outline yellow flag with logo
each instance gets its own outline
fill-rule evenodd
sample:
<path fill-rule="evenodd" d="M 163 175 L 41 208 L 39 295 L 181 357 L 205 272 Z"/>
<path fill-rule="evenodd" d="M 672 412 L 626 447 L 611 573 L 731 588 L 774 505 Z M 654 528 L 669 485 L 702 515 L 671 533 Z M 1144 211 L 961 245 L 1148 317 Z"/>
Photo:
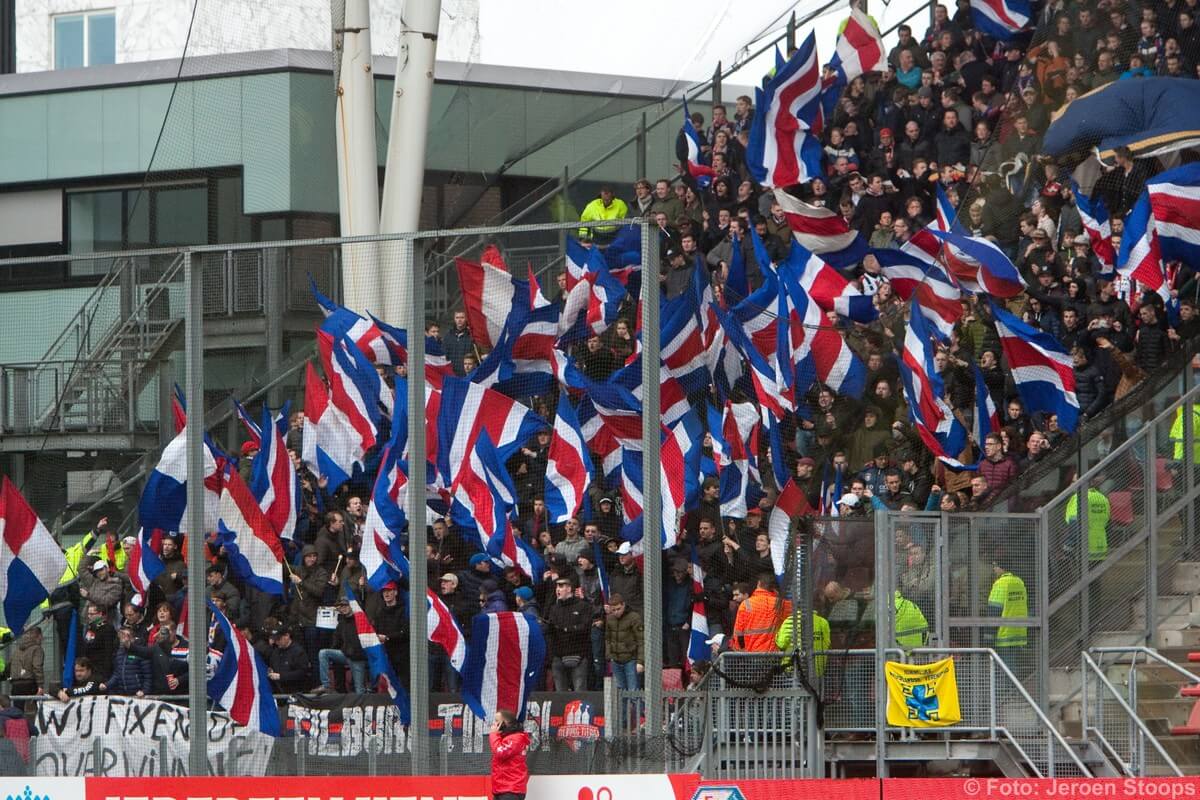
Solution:
<path fill-rule="evenodd" d="M 885 674 L 887 686 L 887 722 L 889 726 L 919 728 L 938 727 L 950 725 L 962 721 L 953 658 L 948 658 L 929 664 L 917 665 L 885 661 Z"/>

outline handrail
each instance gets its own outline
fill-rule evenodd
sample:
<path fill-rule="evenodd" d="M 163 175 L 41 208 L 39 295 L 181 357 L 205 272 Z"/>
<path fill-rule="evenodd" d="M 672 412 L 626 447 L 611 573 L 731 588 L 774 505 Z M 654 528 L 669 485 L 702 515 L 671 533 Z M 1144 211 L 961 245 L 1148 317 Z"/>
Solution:
<path fill-rule="evenodd" d="M 1124 442 L 1109 453 L 1099 462 L 1081 476 L 1068 487 L 1048 501 L 1043 507 L 1051 507 L 1075 494 L 1079 493 L 1081 489 L 1086 490 L 1092 477 L 1114 457 L 1132 448 L 1136 442 L 1137 436 L 1129 436 Z M 1140 431 L 1157 424 L 1176 412 L 1181 405 L 1186 404 L 1200 397 L 1200 386 L 1196 386 L 1181 396 L 1154 418 L 1141 426 Z"/>
<path fill-rule="evenodd" d="M 1081 704 L 1082 728 L 1085 732 L 1089 730 L 1088 719 L 1088 699 L 1087 684 L 1089 672 L 1093 673 L 1093 677 L 1099 680 L 1102 687 L 1110 692 L 1143 739 L 1149 739 L 1152 745 L 1176 776 L 1182 777 L 1183 773 L 1172 758 L 1167 753 L 1155 735 L 1151 733 L 1143 721 L 1125 700 L 1087 652 L 1081 652 L 1081 662 L 1083 689 L 1083 699 Z M 1142 777 L 1136 773 L 1145 771 L 1144 755 L 1142 755 L 1140 764 L 1128 764 L 1121 758 L 1122 765 L 1134 773 L 1131 777 Z M 1099 737 L 1108 742 L 1101 731 L 1095 730 Z"/>
<path fill-rule="evenodd" d="M 1108 646 L 1089 648 L 1087 652 L 1100 655 L 1109 654 L 1131 654 L 1135 657 L 1130 666 L 1136 667 L 1136 655 L 1143 655 L 1161 665 L 1171 669 L 1190 682 L 1200 684 L 1200 676 L 1193 673 L 1178 664 L 1167 659 L 1156 650 L 1145 646 Z"/>
<path fill-rule="evenodd" d="M 68 321 L 54 341 L 48 347 L 41 360 L 52 360 L 55 352 L 72 330 L 76 322 L 87 315 L 92 309 L 93 301 L 98 299 L 105 291 L 113 285 L 120 274 L 134 262 L 129 257 L 118 259 L 111 253 L 104 257 L 114 259 L 113 265 L 94 289 L 92 293 L 85 299 L 78 310 Z M 93 258 L 75 256 L 66 260 L 98 260 Z"/>
<path fill-rule="evenodd" d="M 1022 683 L 1018 681 L 1007 665 L 992 648 L 937 648 L 924 647 L 912 649 L 911 653 L 932 655 L 987 654 L 991 660 L 993 669 L 999 669 L 1008 678 L 1050 736 L 1059 745 L 1085 777 L 1093 777 L 1092 773 L 1053 724 L 1049 718 L 1028 692 Z M 1053 773 L 1053 760 L 1049 760 L 1049 767 Z M 1030 765 L 1037 769 L 1036 765 L 1031 760 Z M 1047 758 L 1051 759 L 1048 752 Z"/>

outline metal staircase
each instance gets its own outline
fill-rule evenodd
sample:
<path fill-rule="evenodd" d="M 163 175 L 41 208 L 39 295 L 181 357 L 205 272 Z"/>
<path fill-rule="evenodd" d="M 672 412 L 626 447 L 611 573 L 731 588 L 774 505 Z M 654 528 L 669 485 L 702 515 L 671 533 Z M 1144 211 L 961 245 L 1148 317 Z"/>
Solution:
<path fill-rule="evenodd" d="M 139 411 L 141 394 L 158 375 L 158 369 L 182 344 L 183 317 L 173 309 L 172 294 L 181 293 L 185 255 L 176 252 L 165 256 L 145 255 L 117 256 L 110 270 L 36 363 L 0 365 L 0 427 L 6 434 L 0 444 L 4 451 L 55 449 L 128 449 L 152 446 L 157 443 L 157 413 L 143 415 Z"/>

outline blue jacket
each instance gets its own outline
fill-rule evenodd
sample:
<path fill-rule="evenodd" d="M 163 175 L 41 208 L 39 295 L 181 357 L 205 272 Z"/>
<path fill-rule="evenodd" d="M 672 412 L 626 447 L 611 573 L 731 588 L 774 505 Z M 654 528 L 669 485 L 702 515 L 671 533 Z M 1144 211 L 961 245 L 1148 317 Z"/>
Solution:
<path fill-rule="evenodd" d="M 108 688 L 108 693 L 114 695 L 133 695 L 139 691 L 149 695 L 152 689 L 151 670 L 151 665 L 149 661 L 133 654 L 123 648 L 118 648 L 114 656 L 113 666 L 111 675 L 106 684 Z"/>
<path fill-rule="evenodd" d="M 663 588 L 665 601 L 665 621 L 668 626 L 679 626 L 691 622 L 692 603 L 692 582 L 690 576 L 681 583 L 676 581 L 672 578 L 665 579 Z"/>

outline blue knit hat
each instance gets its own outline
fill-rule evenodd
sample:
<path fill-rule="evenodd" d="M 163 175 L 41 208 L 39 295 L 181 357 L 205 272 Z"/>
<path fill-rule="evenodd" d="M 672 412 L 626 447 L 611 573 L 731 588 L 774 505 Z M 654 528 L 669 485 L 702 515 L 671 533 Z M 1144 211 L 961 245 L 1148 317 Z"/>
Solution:
<path fill-rule="evenodd" d="M 519 598 L 526 602 L 532 601 L 534 595 L 532 589 L 526 586 L 520 586 L 514 592 L 514 596 Z"/>

